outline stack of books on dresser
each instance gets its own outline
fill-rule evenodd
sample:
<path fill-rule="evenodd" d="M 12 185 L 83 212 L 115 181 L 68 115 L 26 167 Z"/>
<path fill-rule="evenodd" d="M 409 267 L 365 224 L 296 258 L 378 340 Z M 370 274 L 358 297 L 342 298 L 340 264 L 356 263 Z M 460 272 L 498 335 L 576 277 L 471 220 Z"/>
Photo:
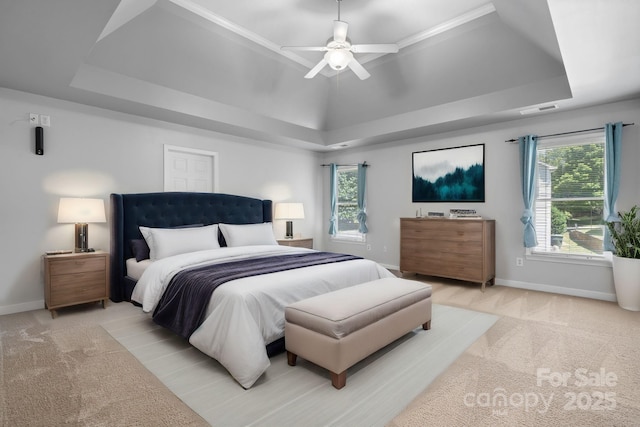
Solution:
<path fill-rule="evenodd" d="M 449 218 L 452 219 L 477 219 L 482 218 L 482 216 L 477 214 L 475 209 L 450 209 L 449 214 Z"/>

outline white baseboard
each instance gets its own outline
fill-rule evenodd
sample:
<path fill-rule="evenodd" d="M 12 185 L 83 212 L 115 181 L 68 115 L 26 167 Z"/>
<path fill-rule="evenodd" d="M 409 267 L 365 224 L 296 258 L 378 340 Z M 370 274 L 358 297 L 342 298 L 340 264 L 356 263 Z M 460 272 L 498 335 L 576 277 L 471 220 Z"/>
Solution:
<path fill-rule="evenodd" d="M 607 301 L 616 302 L 617 299 L 615 294 L 603 292 L 563 287 L 559 286 L 534 283 L 500 279 L 496 278 L 495 283 L 503 286 L 529 290 L 560 294 L 587 298 Z"/>
<path fill-rule="evenodd" d="M 390 270 L 394 270 L 399 271 L 399 266 L 394 265 L 390 265 L 381 263 L 379 264 L 386 268 Z"/>
<path fill-rule="evenodd" d="M 496 278 L 495 283 L 502 286 L 517 288 L 521 289 L 551 293 L 574 296 L 600 300 L 614 302 L 618 302 L 615 293 L 611 293 L 578 289 L 551 285 L 518 281 L 508 280 Z M 399 271 L 399 266 L 380 264 L 388 269 Z"/>
<path fill-rule="evenodd" d="M 40 301 L 35 301 L 18 304 L 4 306 L 0 306 L 0 315 L 12 314 L 16 313 L 42 309 L 46 306 L 44 300 L 38 300 Z"/>

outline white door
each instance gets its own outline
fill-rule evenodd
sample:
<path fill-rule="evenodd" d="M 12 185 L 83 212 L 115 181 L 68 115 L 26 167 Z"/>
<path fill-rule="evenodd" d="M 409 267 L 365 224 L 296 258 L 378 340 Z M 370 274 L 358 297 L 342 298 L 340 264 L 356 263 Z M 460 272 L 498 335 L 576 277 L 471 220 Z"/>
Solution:
<path fill-rule="evenodd" d="M 165 145 L 164 156 L 164 191 L 214 192 L 218 192 L 217 173 L 217 153 L 180 147 Z"/>

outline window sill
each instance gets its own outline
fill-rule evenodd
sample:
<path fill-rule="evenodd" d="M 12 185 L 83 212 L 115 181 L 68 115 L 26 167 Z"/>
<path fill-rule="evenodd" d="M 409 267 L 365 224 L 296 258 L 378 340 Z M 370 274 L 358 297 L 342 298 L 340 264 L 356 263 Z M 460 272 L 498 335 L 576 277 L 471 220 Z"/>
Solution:
<path fill-rule="evenodd" d="M 612 256 L 611 252 L 604 252 L 602 256 L 594 255 L 586 255 L 564 254 L 555 253 L 535 252 L 530 249 L 526 249 L 526 260 L 536 261 L 551 262 L 569 264 L 576 264 L 594 266 L 612 267 Z"/>
<path fill-rule="evenodd" d="M 342 243 L 359 244 L 364 245 L 366 242 L 366 238 L 364 239 L 359 238 L 355 238 L 351 236 L 343 236 L 337 235 L 339 236 L 331 236 L 330 239 L 333 242 Z"/>

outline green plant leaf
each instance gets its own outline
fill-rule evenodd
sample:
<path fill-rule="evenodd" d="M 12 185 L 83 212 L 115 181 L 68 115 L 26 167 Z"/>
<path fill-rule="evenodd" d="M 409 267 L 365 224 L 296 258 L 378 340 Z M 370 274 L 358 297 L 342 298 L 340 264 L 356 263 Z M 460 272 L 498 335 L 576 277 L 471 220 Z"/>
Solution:
<path fill-rule="evenodd" d="M 636 205 L 626 212 L 618 212 L 620 221 L 606 223 L 608 229 L 611 235 L 616 255 L 620 257 L 640 259 L 640 218 L 638 218 L 638 211 L 640 208 Z"/>

